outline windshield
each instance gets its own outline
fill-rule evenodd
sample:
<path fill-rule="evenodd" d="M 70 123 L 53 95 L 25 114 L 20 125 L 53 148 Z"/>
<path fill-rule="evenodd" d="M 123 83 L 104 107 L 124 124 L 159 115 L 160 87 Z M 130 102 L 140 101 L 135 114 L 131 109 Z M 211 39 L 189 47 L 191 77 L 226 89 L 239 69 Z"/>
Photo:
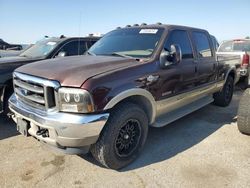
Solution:
<path fill-rule="evenodd" d="M 19 55 L 21 56 L 34 58 L 45 57 L 47 55 L 56 47 L 59 40 L 54 39 L 56 40 L 49 39 L 51 40 L 46 40 L 40 41 L 35 44 L 31 47 L 26 50 L 22 53 Z"/>
<path fill-rule="evenodd" d="M 220 47 L 218 51 L 221 52 L 230 52 L 237 51 L 235 52 L 240 51 L 249 51 L 250 53 L 250 40 L 236 40 L 234 41 L 228 41 L 223 43 Z"/>
<path fill-rule="evenodd" d="M 89 50 L 89 54 L 96 55 L 117 55 L 127 57 L 127 56 L 137 58 L 143 58 L 150 57 L 158 44 L 163 32 L 163 28 L 158 29 L 150 28 L 152 29 L 132 28 L 128 28 L 126 29 L 121 29 L 115 30 L 107 34 L 92 46 Z"/>

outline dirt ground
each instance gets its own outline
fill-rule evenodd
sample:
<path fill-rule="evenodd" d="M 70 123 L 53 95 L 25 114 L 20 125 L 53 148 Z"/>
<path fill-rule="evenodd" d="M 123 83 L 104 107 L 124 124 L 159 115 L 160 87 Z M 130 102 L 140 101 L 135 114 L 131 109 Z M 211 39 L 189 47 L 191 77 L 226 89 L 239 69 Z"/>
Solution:
<path fill-rule="evenodd" d="M 238 132 L 236 121 L 237 121 L 237 111 L 239 99 L 242 93 L 241 91 L 236 91 L 234 95 L 233 101 L 230 106 L 225 108 L 209 105 L 165 127 L 161 128 L 150 128 L 147 142 L 145 148 L 139 158 L 133 163 L 120 171 L 116 171 L 100 167 L 93 159 L 90 155 L 83 156 L 71 155 L 65 155 L 53 152 L 31 137 L 25 138 L 17 133 L 14 123 L 0 118 L 0 187 L 80 187 L 191 187 L 241 187 L 243 188 L 250 187 L 250 136 L 243 135 Z"/>

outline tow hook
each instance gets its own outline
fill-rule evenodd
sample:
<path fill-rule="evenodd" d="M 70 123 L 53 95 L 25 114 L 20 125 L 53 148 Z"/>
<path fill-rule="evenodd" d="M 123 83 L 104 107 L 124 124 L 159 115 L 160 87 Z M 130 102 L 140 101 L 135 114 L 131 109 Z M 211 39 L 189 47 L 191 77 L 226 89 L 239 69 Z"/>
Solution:
<path fill-rule="evenodd" d="M 48 137 L 49 137 L 49 133 L 47 129 L 41 129 L 37 131 L 36 134 L 38 136 L 42 136 L 43 138 Z"/>

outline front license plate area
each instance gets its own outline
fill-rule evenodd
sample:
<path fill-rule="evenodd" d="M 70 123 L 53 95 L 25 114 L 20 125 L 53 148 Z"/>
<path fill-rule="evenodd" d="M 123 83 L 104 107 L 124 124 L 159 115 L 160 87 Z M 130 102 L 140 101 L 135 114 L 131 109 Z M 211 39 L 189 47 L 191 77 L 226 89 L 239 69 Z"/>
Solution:
<path fill-rule="evenodd" d="M 23 135 L 27 137 L 28 135 L 29 137 L 28 128 L 29 130 L 29 126 L 28 122 L 20 118 L 18 118 L 17 121 L 17 131 L 21 133 Z"/>

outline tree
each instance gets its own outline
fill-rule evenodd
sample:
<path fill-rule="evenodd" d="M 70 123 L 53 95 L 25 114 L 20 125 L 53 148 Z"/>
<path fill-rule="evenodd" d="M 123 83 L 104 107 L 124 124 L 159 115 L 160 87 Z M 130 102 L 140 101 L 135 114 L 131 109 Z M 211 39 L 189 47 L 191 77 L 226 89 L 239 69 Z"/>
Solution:
<path fill-rule="evenodd" d="M 250 39 L 250 37 L 248 36 L 246 37 L 244 38 L 246 39 Z"/>

